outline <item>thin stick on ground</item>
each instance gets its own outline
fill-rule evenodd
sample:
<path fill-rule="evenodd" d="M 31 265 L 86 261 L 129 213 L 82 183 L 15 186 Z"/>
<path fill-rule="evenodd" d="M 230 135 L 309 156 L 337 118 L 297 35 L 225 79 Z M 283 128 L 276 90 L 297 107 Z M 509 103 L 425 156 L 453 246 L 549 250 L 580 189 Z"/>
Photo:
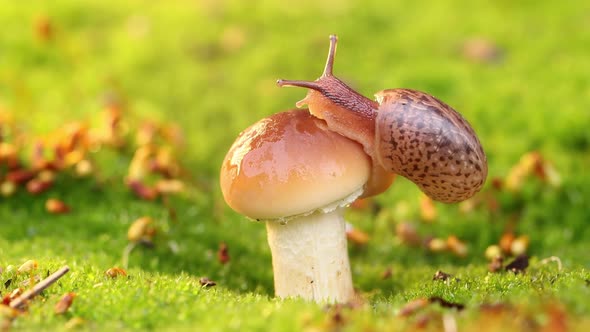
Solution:
<path fill-rule="evenodd" d="M 69 266 L 64 266 L 40 282 L 31 289 L 22 294 L 21 296 L 10 302 L 9 306 L 14 309 L 18 309 L 24 305 L 28 301 L 37 295 L 50 286 L 54 283 L 69 271 Z"/>
<path fill-rule="evenodd" d="M 551 257 L 546 258 L 540 261 L 540 264 L 546 264 L 550 262 L 556 262 L 558 266 L 558 270 L 561 271 L 562 269 L 562 263 L 559 257 L 555 256 L 551 256 Z"/>

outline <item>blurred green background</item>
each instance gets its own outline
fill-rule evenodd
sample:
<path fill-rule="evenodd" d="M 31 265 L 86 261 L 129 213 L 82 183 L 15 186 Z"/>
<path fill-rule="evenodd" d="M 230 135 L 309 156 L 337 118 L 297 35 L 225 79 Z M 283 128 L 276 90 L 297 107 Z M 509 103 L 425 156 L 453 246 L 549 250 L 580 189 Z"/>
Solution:
<path fill-rule="evenodd" d="M 486 272 L 484 252 L 518 216 L 514 231 L 531 236 L 530 254 L 539 259 L 557 254 L 575 278 L 566 285 L 547 290 L 582 315 L 588 314 L 588 287 L 578 286 L 578 281 L 587 277 L 590 264 L 590 176 L 590 5 L 577 1 L 297 1 L 67 1 L 4 1 L 0 1 L 0 114 L 11 114 L 22 130 L 38 136 L 56 129 L 65 121 L 94 118 L 108 100 L 119 100 L 130 120 L 147 119 L 178 122 L 185 133 L 186 144 L 180 158 L 197 184 L 194 194 L 173 200 L 179 223 L 172 223 L 158 204 L 139 201 L 128 195 L 122 183 L 107 192 L 91 192 L 92 184 L 67 180 L 55 190 L 59 196 L 75 201 L 77 213 L 58 218 L 44 216 L 41 199 L 22 194 L 3 200 L 0 213 L 0 264 L 18 264 L 26 258 L 46 259 L 52 267 L 64 261 L 94 275 L 119 262 L 127 227 L 135 218 L 148 213 L 160 219 L 166 241 L 181 243 L 180 253 L 174 253 L 164 244 L 153 251 L 134 253 L 132 261 L 136 274 L 172 280 L 183 271 L 190 276 L 208 275 L 218 280 L 225 297 L 210 296 L 214 308 L 222 302 L 241 301 L 241 294 L 272 295 L 272 274 L 263 225 L 249 222 L 226 207 L 218 190 L 218 171 L 226 152 L 240 131 L 265 116 L 290 108 L 306 94 L 302 89 L 278 89 L 276 78 L 313 80 L 322 73 L 330 33 L 340 36 L 334 73 L 367 97 L 385 88 L 405 87 L 429 92 L 451 105 L 469 120 L 478 134 L 488 156 L 491 177 L 504 178 L 525 152 L 539 151 L 562 176 L 562 187 L 551 188 L 533 178 L 518 195 L 499 193 L 500 213 L 480 209 L 470 214 L 461 213 L 456 206 L 437 205 L 440 214 L 435 224 L 416 223 L 420 233 L 444 237 L 454 233 L 470 245 L 468 258 L 439 255 L 401 245 L 392 232 L 399 221 L 420 219 L 418 188 L 402 178 L 376 201 L 383 209 L 377 217 L 365 211 L 351 213 L 348 218 L 372 237 L 367 248 L 351 248 L 355 285 L 368 294 L 376 310 L 361 314 L 360 324 L 389 317 L 389 311 L 420 294 L 454 294 L 439 287 L 422 289 L 421 284 L 441 267 L 475 279 L 470 289 L 459 291 L 458 300 L 477 304 L 490 299 L 525 301 L 537 286 L 526 284 L 522 293 L 508 295 L 502 290 L 475 290 Z M 215 324 L 200 318 L 206 308 L 179 310 L 173 285 L 168 285 L 169 307 L 151 321 L 117 314 L 123 328 L 163 327 L 158 322 L 182 313 L 187 321 Z M 107 312 L 91 313 L 101 296 L 98 290 L 87 290 L 76 314 L 101 322 L 111 320 Z M 270 298 L 256 298 L 252 310 L 269 310 L 271 316 L 291 320 Z M 214 254 L 220 241 L 228 244 L 233 259 L 229 267 L 216 265 Z M 149 294 L 142 294 L 136 308 L 117 307 L 122 313 L 153 309 Z M 118 156 L 107 168 L 122 178 L 128 159 Z M 389 266 L 394 266 L 394 281 L 381 281 L 378 276 Z M 264 326 L 264 320 L 248 320 L 239 308 L 234 314 L 255 326 Z M 320 312 L 296 301 L 293 310 Z M 93 282 L 80 275 L 79 288 L 91 287 Z M 43 326 L 41 317 L 37 321 L 28 327 Z"/>

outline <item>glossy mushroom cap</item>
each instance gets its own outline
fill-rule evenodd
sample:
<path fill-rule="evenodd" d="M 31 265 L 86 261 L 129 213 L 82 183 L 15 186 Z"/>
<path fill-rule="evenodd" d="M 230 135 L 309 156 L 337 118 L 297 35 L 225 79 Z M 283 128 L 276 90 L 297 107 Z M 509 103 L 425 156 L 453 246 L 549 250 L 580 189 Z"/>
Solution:
<path fill-rule="evenodd" d="M 325 122 L 313 116 L 305 109 L 282 112 L 261 120 L 242 132 L 231 147 L 222 165 L 220 176 L 221 189 L 226 202 L 236 211 L 253 219 L 282 219 L 294 216 L 311 213 L 319 209 L 329 210 L 349 203 L 362 194 L 371 172 L 371 161 L 361 145 L 328 129 Z"/>

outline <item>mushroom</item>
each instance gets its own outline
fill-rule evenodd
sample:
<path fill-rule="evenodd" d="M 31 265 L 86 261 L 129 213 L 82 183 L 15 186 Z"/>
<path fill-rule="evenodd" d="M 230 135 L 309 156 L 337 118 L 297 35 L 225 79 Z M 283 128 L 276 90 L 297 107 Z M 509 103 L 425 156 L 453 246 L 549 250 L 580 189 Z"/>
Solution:
<path fill-rule="evenodd" d="M 324 121 L 314 117 L 306 110 L 292 110 L 273 115 L 254 124 L 240 134 L 226 156 L 221 169 L 220 180 L 223 196 L 230 207 L 249 218 L 266 222 L 268 242 L 271 250 L 274 278 L 275 294 L 280 298 L 298 297 L 319 302 L 346 302 L 352 299 L 354 293 L 348 256 L 343 209 L 365 192 L 372 168 L 371 160 L 361 145 L 328 129 Z"/>

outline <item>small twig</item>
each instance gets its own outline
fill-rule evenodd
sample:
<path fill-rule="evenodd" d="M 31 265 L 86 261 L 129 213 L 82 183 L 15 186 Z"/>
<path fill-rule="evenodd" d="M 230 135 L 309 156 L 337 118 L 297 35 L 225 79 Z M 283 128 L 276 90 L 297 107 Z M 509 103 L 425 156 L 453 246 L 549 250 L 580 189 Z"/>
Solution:
<path fill-rule="evenodd" d="M 12 308 L 17 309 L 23 306 L 25 302 L 31 299 L 40 293 L 54 283 L 69 271 L 69 266 L 64 266 L 37 284 L 31 289 L 27 291 L 17 298 L 10 302 L 9 306 Z"/>
<path fill-rule="evenodd" d="M 551 257 L 546 258 L 540 261 L 540 264 L 546 264 L 550 262 L 556 262 L 558 266 L 558 270 L 561 271 L 562 269 L 562 263 L 559 257 L 555 256 L 551 256 Z"/>

